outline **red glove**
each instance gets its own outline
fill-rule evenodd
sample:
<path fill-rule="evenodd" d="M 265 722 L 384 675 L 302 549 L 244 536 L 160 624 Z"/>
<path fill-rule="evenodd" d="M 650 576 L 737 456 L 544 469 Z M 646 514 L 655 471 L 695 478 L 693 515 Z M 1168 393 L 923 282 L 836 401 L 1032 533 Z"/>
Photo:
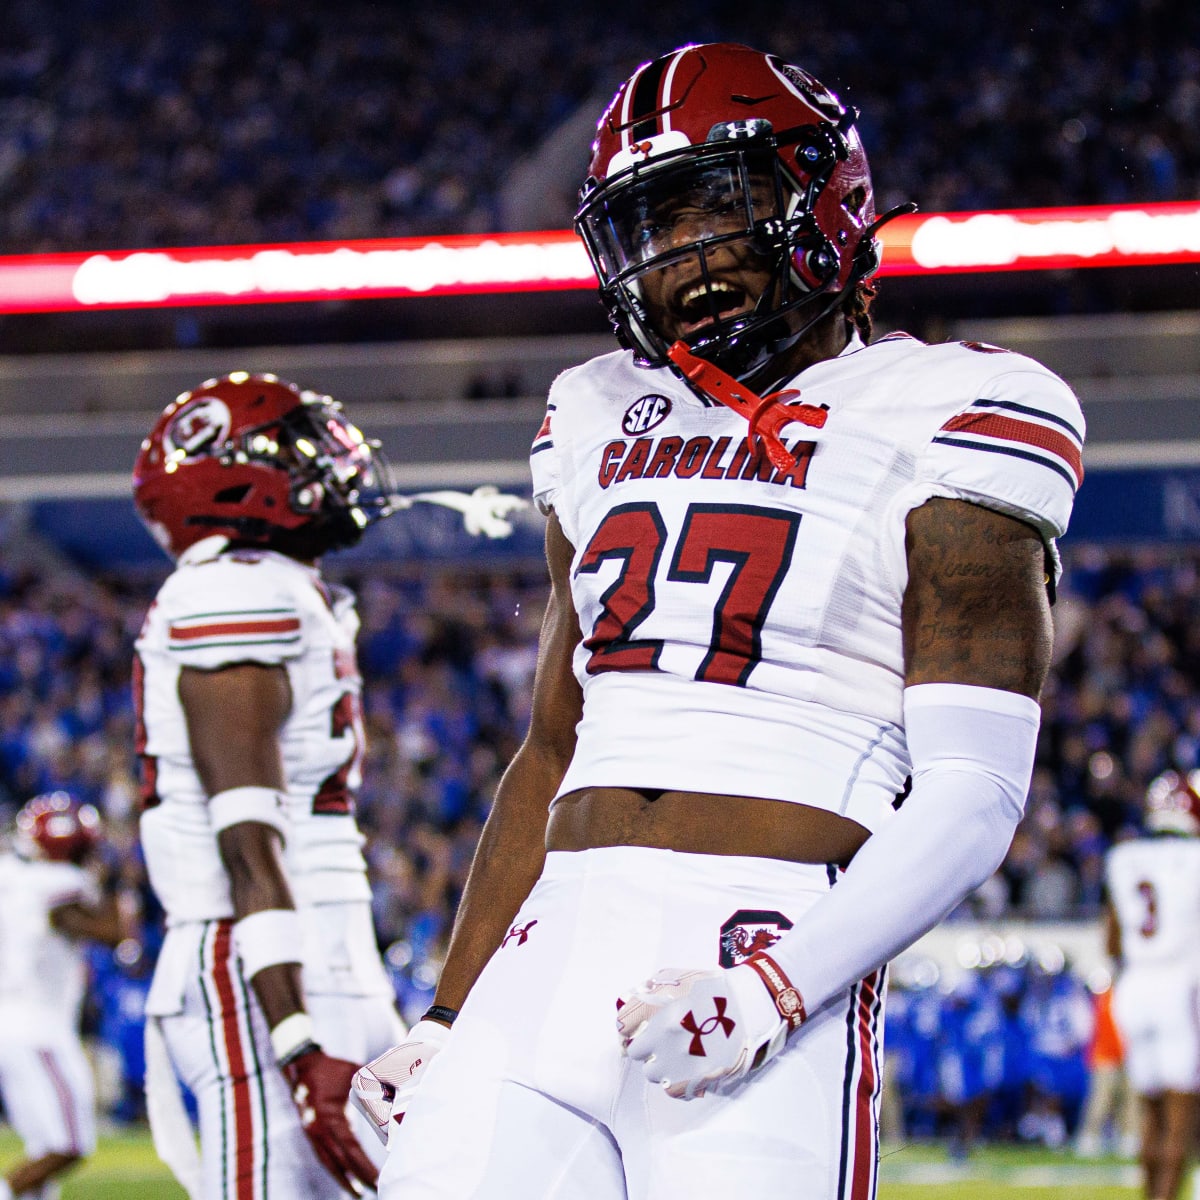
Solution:
<path fill-rule="evenodd" d="M 282 1066 L 281 1070 L 291 1089 L 304 1131 L 321 1163 L 349 1194 L 361 1197 L 364 1185 L 373 1189 L 377 1184 L 378 1171 L 356 1139 L 347 1118 L 346 1106 L 357 1064 L 328 1056 L 318 1047 L 314 1047 Z"/>

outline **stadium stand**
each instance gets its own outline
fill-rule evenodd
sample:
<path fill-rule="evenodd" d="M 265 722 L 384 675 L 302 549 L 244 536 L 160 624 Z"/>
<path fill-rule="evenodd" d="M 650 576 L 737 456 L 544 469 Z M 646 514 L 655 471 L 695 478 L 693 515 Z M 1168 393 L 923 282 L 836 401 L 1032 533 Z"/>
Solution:
<path fill-rule="evenodd" d="M 220 0 L 197 9 L 165 0 L 67 0 L 53 6 L 15 0 L 0 15 L 0 253 L 438 234 L 566 225 L 596 110 L 631 66 L 686 40 L 741 40 L 793 56 L 862 109 L 882 208 L 912 198 L 926 211 L 1186 199 L 1200 186 L 1200 12 L 1186 0 L 1091 0 L 1079 6 L 1012 0 L 999 20 L 985 7 L 924 2 L 855 9 L 787 3 L 735 11 L 712 2 L 574 4 L 569 19 L 548 0 L 501 8 L 474 0 L 435 6 L 350 0 L 337 6 Z M 538 188 L 530 190 L 519 166 L 538 154 Z M 552 136 L 565 125 L 571 132 L 562 151 Z"/>

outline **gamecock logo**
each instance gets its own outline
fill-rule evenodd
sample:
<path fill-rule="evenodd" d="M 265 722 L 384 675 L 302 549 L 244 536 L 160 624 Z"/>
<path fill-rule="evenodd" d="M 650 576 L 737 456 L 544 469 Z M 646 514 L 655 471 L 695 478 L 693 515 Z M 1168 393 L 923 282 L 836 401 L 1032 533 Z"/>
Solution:
<path fill-rule="evenodd" d="M 715 1015 L 709 1017 L 702 1023 L 697 1023 L 694 1013 L 690 1010 L 685 1014 L 680 1023 L 682 1028 L 693 1036 L 689 1045 L 689 1055 L 699 1057 L 706 1056 L 702 1038 L 720 1029 L 728 1040 L 736 1026 L 734 1020 L 726 1015 L 727 998 L 722 996 L 714 997 Z"/>
<path fill-rule="evenodd" d="M 178 452 L 187 457 L 193 457 L 209 451 L 215 446 L 222 444 L 228 439 L 231 425 L 231 415 L 226 403 L 215 397 L 202 397 L 184 406 L 174 417 L 164 435 L 163 442 L 166 453 L 172 455 Z"/>
<path fill-rule="evenodd" d="M 773 57 L 772 66 L 810 106 L 815 109 L 828 119 L 835 121 L 839 119 L 843 113 L 842 106 L 835 96 L 811 74 L 803 69 L 790 64 L 785 64 Z"/>
<path fill-rule="evenodd" d="M 765 951 L 779 941 L 782 934 L 791 929 L 794 923 L 780 912 L 772 910 L 738 910 L 721 927 L 719 962 L 722 967 L 730 968 L 743 962 L 756 952 Z"/>

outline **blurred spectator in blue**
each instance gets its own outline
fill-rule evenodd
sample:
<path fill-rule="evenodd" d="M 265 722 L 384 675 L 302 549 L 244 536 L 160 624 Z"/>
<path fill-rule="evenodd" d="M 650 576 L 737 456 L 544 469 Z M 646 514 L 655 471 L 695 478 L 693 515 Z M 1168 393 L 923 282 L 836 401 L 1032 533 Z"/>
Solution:
<path fill-rule="evenodd" d="M 1074 1132 L 1086 1092 L 1088 1075 L 1086 1053 L 1092 1034 L 1094 1018 L 1090 997 L 1084 983 L 1071 973 L 1061 953 L 1049 952 L 1031 964 L 1019 1013 L 1030 1054 L 1026 1110 L 1017 1127 L 1020 1137 L 1057 1149 L 1063 1146 Z"/>
<path fill-rule="evenodd" d="M 145 1005 L 154 965 L 153 955 L 135 939 L 128 939 L 110 951 L 96 953 L 92 957 L 94 1035 L 113 1052 L 117 1069 L 110 1116 L 117 1123 L 128 1124 L 145 1119 L 144 1081 L 145 1077 L 145 1053 L 144 1049 Z"/>
<path fill-rule="evenodd" d="M 1004 1062 L 1004 1021 L 1000 1000 L 977 971 L 964 972 L 945 990 L 942 1001 L 940 1031 L 936 1052 L 938 1080 L 951 1156 L 957 1159 L 965 1158 L 982 1135 L 994 1096 L 1002 1081 Z"/>

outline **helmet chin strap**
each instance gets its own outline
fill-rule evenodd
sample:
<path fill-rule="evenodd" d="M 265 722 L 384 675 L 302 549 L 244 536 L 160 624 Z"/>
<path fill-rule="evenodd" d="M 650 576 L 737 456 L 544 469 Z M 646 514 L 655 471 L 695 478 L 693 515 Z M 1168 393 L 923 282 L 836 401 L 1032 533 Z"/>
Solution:
<path fill-rule="evenodd" d="M 823 428 L 827 418 L 827 410 L 813 405 L 784 403 L 788 398 L 800 395 L 796 390 L 781 391 L 759 396 L 713 363 L 692 353 L 684 341 L 676 341 L 669 351 L 669 358 L 691 385 L 746 418 L 749 426 L 747 439 L 752 448 L 756 441 L 761 442 L 770 461 L 781 471 L 789 471 L 796 466 L 795 457 L 779 437 L 779 432 L 785 425 L 798 422 L 813 428 Z"/>

